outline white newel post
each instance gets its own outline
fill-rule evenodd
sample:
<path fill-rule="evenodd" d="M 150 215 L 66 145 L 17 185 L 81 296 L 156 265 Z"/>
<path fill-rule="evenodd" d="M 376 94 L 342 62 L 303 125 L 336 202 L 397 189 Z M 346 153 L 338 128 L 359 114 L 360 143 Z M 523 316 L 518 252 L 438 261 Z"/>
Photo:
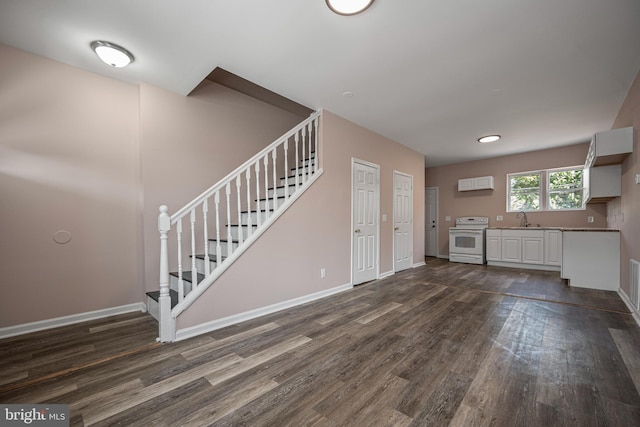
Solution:
<path fill-rule="evenodd" d="M 171 316 L 171 300 L 169 290 L 169 274 L 168 251 L 168 233 L 170 230 L 170 216 L 167 214 L 168 208 L 165 204 L 159 207 L 158 229 L 160 234 L 160 284 L 159 307 L 159 340 L 162 342 L 170 342 L 175 340 L 173 324 L 173 320 Z"/>

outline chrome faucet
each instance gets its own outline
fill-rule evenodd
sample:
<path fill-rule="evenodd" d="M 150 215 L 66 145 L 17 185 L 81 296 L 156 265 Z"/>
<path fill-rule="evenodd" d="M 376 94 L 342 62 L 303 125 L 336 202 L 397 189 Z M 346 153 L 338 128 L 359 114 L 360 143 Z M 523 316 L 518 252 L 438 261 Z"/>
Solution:
<path fill-rule="evenodd" d="M 516 218 L 520 218 L 520 227 L 528 227 L 530 224 L 528 222 L 527 214 L 522 210 L 516 214 Z"/>

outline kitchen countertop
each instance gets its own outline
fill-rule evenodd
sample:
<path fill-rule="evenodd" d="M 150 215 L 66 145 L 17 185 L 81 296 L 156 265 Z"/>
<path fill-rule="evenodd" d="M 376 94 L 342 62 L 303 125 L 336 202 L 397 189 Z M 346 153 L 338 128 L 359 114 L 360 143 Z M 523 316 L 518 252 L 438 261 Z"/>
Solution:
<path fill-rule="evenodd" d="M 500 230 L 556 230 L 574 232 L 619 232 L 619 229 L 605 228 L 599 228 L 577 227 L 544 227 L 490 227 L 487 229 Z"/>

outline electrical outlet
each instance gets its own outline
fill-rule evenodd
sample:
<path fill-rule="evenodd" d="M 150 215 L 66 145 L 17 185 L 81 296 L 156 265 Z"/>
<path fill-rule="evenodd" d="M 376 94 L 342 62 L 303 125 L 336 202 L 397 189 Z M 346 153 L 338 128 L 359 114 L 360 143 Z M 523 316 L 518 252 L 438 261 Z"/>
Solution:
<path fill-rule="evenodd" d="M 588 216 L 587 221 L 588 219 L 588 223 L 593 223 L 594 221 L 594 217 L 592 216 Z"/>
<path fill-rule="evenodd" d="M 451 217 L 449 216 L 445 216 L 445 221 L 451 221 Z"/>
<path fill-rule="evenodd" d="M 320 276 L 321 278 L 325 278 L 326 276 L 326 270 L 325 268 L 321 268 L 320 272 Z"/>
<path fill-rule="evenodd" d="M 503 217 L 502 215 L 498 215 L 496 218 L 497 221 L 503 221 Z"/>
<path fill-rule="evenodd" d="M 387 221 L 387 214 L 382 214 L 382 221 L 385 222 Z"/>

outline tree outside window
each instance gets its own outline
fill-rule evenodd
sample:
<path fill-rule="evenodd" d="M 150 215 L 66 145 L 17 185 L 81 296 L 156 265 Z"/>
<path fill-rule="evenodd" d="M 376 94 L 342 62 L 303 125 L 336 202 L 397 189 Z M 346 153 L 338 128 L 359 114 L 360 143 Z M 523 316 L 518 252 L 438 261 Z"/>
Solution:
<path fill-rule="evenodd" d="M 509 211 L 533 211 L 540 210 L 541 190 L 541 173 L 529 173 L 531 174 L 513 175 L 509 175 Z"/>
<path fill-rule="evenodd" d="M 565 210 L 584 209 L 583 196 L 584 191 L 583 176 L 583 169 L 579 167 L 568 168 L 511 174 L 507 175 L 508 188 L 507 201 L 507 212 L 553 210 Z"/>
<path fill-rule="evenodd" d="M 548 174 L 549 178 L 548 199 L 548 210 L 555 210 L 578 209 L 583 207 L 583 169 L 570 169 L 572 170 L 550 171 Z"/>

